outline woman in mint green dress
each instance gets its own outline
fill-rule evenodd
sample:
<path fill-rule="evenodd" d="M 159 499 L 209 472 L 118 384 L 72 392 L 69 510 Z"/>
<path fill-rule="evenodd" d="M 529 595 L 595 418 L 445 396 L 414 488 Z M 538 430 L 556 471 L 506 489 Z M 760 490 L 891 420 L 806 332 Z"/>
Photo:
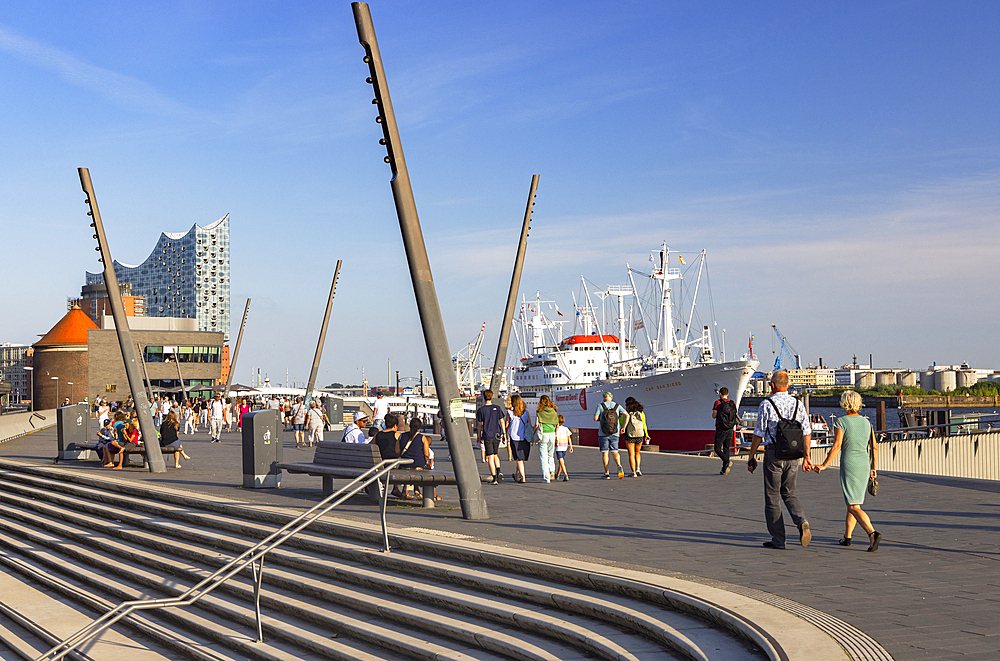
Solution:
<path fill-rule="evenodd" d="M 877 551 L 882 535 L 875 530 L 868 516 L 861 507 L 864 501 L 868 480 L 876 478 L 877 444 L 873 445 L 874 456 L 869 456 L 868 449 L 872 428 L 870 422 L 858 413 L 862 405 L 862 397 L 855 391 L 846 391 L 841 396 L 840 405 L 847 411 L 847 415 L 838 418 L 835 423 L 835 439 L 827 457 L 823 463 L 812 468 L 818 473 L 827 468 L 837 453 L 841 451 L 840 478 L 847 509 L 845 534 L 839 543 L 844 546 L 849 546 L 855 525 L 859 523 L 868 535 L 870 543 L 869 552 Z"/>

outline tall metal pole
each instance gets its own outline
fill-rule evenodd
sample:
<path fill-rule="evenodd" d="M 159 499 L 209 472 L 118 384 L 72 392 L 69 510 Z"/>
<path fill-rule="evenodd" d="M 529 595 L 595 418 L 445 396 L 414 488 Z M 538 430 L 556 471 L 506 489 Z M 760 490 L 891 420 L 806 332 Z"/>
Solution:
<path fill-rule="evenodd" d="M 516 304 L 528 236 L 534 203 L 534 199 L 540 175 L 536 174 L 532 176 L 519 244 L 515 260 L 510 288 L 503 322 L 501 326 L 499 341 L 490 384 L 490 388 L 494 393 L 498 393 L 505 364 L 512 321 Z"/>
<path fill-rule="evenodd" d="M 238 355 L 242 337 L 246 322 L 250 305 L 251 299 L 248 298 L 233 354 L 232 354 L 223 397 L 224 402 L 229 397 L 230 389 L 235 371 L 236 362 Z M 287 369 L 286 371 L 286 383 L 287 381 Z"/>
<path fill-rule="evenodd" d="M 365 49 L 364 62 L 368 64 L 370 73 L 368 81 L 374 88 L 374 102 L 379 112 L 376 122 L 381 124 L 384 138 L 379 142 L 387 147 L 387 155 L 384 160 L 389 164 L 392 172 L 391 186 L 419 314 L 457 482 L 463 518 L 477 520 L 489 518 L 477 464 L 473 453 L 458 386 L 451 364 L 451 356 L 404 157 L 368 4 L 355 1 L 352 6 L 360 43 Z"/>
<path fill-rule="evenodd" d="M 307 411 L 310 404 L 325 341 L 330 316 L 332 311 L 333 301 L 342 261 L 338 259 L 325 312 L 315 353 L 305 394 L 305 404 Z"/>
<path fill-rule="evenodd" d="M 88 168 L 79 168 L 78 171 L 83 189 L 87 197 L 85 201 L 90 207 L 88 214 L 94 218 L 91 225 L 96 231 L 95 235 L 104 268 L 104 279 L 120 346 L 128 382 L 135 403 L 149 471 L 155 473 L 166 472 L 165 464 L 161 453 L 156 430 L 150 411 L 150 404 L 144 388 L 136 351 L 131 335 L 109 249 L 90 175 Z"/>
<path fill-rule="evenodd" d="M 180 367 L 180 363 L 178 350 L 176 347 L 174 352 L 175 356 L 175 362 L 182 392 L 184 402 L 188 399 L 186 386 L 184 386 L 184 382 Z"/>

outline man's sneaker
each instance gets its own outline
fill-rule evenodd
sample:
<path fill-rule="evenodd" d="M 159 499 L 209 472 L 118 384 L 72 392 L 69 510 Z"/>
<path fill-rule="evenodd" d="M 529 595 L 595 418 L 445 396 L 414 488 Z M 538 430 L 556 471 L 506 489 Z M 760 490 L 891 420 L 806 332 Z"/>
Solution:
<path fill-rule="evenodd" d="M 808 521 L 804 521 L 798 526 L 800 534 L 800 542 L 803 547 L 807 547 L 810 542 L 812 537 Z"/>
<path fill-rule="evenodd" d="M 782 550 L 786 547 L 783 546 L 779 546 L 775 545 L 772 541 L 767 541 L 762 544 L 763 548 Z"/>
<path fill-rule="evenodd" d="M 604 479 L 610 479 L 610 473 L 606 472 L 604 476 Z"/>
<path fill-rule="evenodd" d="M 733 461 L 729 460 L 726 465 L 723 471 L 723 475 L 728 475 L 730 472 L 733 465 Z"/>
<path fill-rule="evenodd" d="M 640 469 L 636 471 L 636 476 L 638 477 L 642 477 L 643 475 Z"/>
<path fill-rule="evenodd" d="M 618 478 L 623 480 L 624 476 L 624 471 L 623 469 L 620 465 L 618 468 Z"/>
<path fill-rule="evenodd" d="M 564 474 L 562 478 L 562 481 L 569 481 L 569 478 L 567 474 Z"/>
<path fill-rule="evenodd" d="M 498 483 L 502 483 L 504 479 L 503 475 L 499 470 L 496 474 L 496 478 Z"/>

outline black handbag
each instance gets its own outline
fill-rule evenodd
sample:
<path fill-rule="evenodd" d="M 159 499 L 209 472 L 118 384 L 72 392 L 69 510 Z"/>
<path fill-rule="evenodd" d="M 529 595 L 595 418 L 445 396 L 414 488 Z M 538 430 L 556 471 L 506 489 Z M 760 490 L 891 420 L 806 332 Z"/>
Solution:
<path fill-rule="evenodd" d="M 870 477 L 868 482 L 867 491 L 873 497 L 878 495 L 879 491 L 879 484 L 877 478 L 874 477 Z M 876 443 L 874 431 L 872 427 L 869 443 L 869 456 L 874 460 L 876 449 L 875 443 Z M 872 469 L 874 472 L 875 468 L 873 465 Z"/>

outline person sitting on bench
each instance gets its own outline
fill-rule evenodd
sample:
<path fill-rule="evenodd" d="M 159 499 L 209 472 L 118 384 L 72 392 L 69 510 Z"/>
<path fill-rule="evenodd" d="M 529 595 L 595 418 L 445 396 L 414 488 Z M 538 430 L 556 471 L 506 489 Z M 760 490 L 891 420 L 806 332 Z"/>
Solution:
<path fill-rule="evenodd" d="M 161 449 L 173 450 L 173 454 L 175 463 L 174 468 L 181 468 L 179 461 L 181 455 L 187 460 L 192 458 L 185 453 L 179 439 L 179 422 L 176 413 L 170 410 L 160 427 L 160 437 L 159 442 Z"/>

